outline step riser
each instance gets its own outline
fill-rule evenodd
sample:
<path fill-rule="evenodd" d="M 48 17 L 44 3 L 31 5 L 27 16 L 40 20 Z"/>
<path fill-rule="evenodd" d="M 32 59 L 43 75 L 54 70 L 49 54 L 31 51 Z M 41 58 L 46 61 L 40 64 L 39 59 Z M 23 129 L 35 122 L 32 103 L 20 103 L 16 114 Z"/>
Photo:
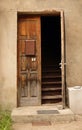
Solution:
<path fill-rule="evenodd" d="M 49 92 L 56 91 L 61 91 L 63 89 L 59 88 L 42 88 L 42 91 L 46 92 L 44 91 L 51 91 Z"/>
<path fill-rule="evenodd" d="M 57 75 L 61 75 L 61 73 L 59 72 L 53 72 L 55 71 L 51 72 L 52 71 L 48 72 L 50 71 L 46 72 L 43 72 L 42 75 L 44 76 L 48 75 L 52 76 Z"/>
<path fill-rule="evenodd" d="M 42 100 L 42 104 L 52 104 L 50 103 L 55 104 L 57 103 L 58 105 L 58 103 L 61 104 L 62 104 L 62 99 L 54 99 L 56 100 L 52 99 L 53 100 L 48 99 L 46 100 L 47 99 Z"/>
<path fill-rule="evenodd" d="M 52 82 L 57 81 L 61 81 L 61 78 L 59 77 L 55 78 L 44 78 L 43 77 L 42 82 Z"/>
<path fill-rule="evenodd" d="M 31 115 L 27 116 L 26 115 L 20 116 L 12 116 L 12 121 L 15 123 L 27 123 L 38 122 L 43 121 L 43 122 L 47 121 L 54 122 L 59 122 L 57 123 L 61 122 L 59 123 L 69 121 L 75 121 L 75 116 L 73 115 L 51 115 L 47 114 L 49 115 L 33 115 L 35 116 Z"/>
<path fill-rule="evenodd" d="M 58 81 L 59 82 L 53 82 L 55 81 L 51 82 L 42 82 L 42 85 L 58 85 L 62 83 Z"/>
<path fill-rule="evenodd" d="M 51 96 L 58 95 L 62 94 L 62 93 L 61 89 L 59 92 L 59 90 L 57 91 L 42 91 L 42 96 L 53 95 Z"/>
<path fill-rule="evenodd" d="M 61 84 L 54 84 L 56 85 L 52 84 L 51 85 L 49 84 L 42 84 L 42 88 L 58 88 L 56 87 L 61 88 Z"/>

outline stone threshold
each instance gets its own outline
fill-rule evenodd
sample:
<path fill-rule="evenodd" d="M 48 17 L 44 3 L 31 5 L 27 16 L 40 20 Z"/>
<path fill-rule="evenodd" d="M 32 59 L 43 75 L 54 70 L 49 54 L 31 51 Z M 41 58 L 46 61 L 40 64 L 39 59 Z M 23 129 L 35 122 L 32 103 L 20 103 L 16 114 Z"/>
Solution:
<path fill-rule="evenodd" d="M 55 107 L 57 106 L 30 106 L 26 107 L 22 107 L 14 108 L 11 114 L 12 121 L 15 123 L 26 123 L 41 122 L 61 122 L 59 123 L 64 122 L 69 122 L 78 120 L 82 120 L 82 115 L 76 115 L 68 108 L 64 109 L 63 110 L 61 106 Z"/>

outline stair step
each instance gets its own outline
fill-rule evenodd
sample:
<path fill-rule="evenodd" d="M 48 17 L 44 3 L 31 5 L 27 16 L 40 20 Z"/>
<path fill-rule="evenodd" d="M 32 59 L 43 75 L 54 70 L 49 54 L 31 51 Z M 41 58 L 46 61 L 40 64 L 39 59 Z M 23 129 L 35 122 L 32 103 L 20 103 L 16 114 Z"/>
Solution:
<path fill-rule="evenodd" d="M 58 82 L 42 82 L 42 85 L 51 84 L 61 84 L 63 82 L 60 81 Z"/>
<path fill-rule="evenodd" d="M 53 96 L 42 96 L 42 99 L 58 99 L 62 98 L 62 95 L 57 95 Z"/>
<path fill-rule="evenodd" d="M 56 69 L 54 70 L 59 69 L 59 68 L 58 64 L 57 66 L 50 65 L 48 66 L 41 67 L 44 69 L 42 70 L 50 69 L 54 69 L 52 70 Z"/>
<path fill-rule="evenodd" d="M 48 75 L 50 76 L 46 75 L 42 77 L 42 79 L 47 78 L 47 79 L 50 78 L 61 78 L 61 75 Z"/>
<path fill-rule="evenodd" d="M 41 66 L 44 68 L 47 67 L 54 67 L 54 68 L 60 65 L 58 64 L 60 63 L 54 63 L 50 64 Z"/>
<path fill-rule="evenodd" d="M 42 91 L 53 91 L 62 90 L 62 88 L 42 88 Z"/>
<path fill-rule="evenodd" d="M 54 65 L 50 65 L 46 66 L 43 66 L 42 75 L 42 103 L 46 102 L 44 103 L 48 103 L 52 104 L 50 103 L 60 102 L 62 100 L 62 96 L 61 91 L 62 91 L 61 84 L 62 84 L 61 79 L 61 69 L 57 68 L 59 67 L 55 65 L 53 66 Z"/>
<path fill-rule="evenodd" d="M 62 105 L 60 105 L 61 110 L 60 110 L 54 105 L 49 106 L 49 105 L 47 106 L 44 105 L 40 106 L 31 106 L 14 108 L 12 111 L 11 116 L 13 122 L 16 123 L 25 123 L 40 122 L 38 123 L 42 122 L 49 121 L 52 123 L 52 122 L 59 123 L 70 121 L 68 122 L 73 121 L 76 119 L 76 121 L 78 117 L 73 114 L 73 113 L 69 108 L 63 109 L 62 110 Z M 60 114 L 53 113 L 55 114 L 40 114 L 36 113 L 40 110 L 44 110 L 48 111 L 49 109 L 49 111 L 53 110 L 57 110 L 59 113 Z M 79 119 L 81 120 L 80 116 Z M 34 129 L 36 129 L 35 127 Z"/>
<path fill-rule="evenodd" d="M 43 70 L 42 73 L 50 73 L 53 72 L 51 73 L 60 72 L 62 71 L 58 69 L 56 70 L 54 70 L 46 69 L 48 70 Z"/>

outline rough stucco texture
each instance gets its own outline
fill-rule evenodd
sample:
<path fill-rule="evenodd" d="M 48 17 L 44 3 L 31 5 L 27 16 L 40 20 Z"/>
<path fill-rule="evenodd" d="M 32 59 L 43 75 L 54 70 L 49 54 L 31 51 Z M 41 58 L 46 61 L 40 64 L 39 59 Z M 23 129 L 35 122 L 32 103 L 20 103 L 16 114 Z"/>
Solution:
<path fill-rule="evenodd" d="M 7 108 L 8 106 L 11 108 L 16 107 L 17 101 L 16 103 L 17 97 L 17 12 L 32 12 L 36 11 L 53 10 L 64 10 L 65 18 L 65 37 L 66 43 L 65 41 L 66 49 L 66 60 L 67 64 L 66 69 L 66 81 L 67 87 L 71 87 L 77 85 L 82 85 L 82 0 L 62 0 L 64 1 L 56 0 L 11 0 L 0 0 L 0 103 Z"/>
<path fill-rule="evenodd" d="M 17 26 L 16 19 L 16 13 L 10 12 L 1 12 L 0 15 L 0 97 L 1 95 L 0 100 L 1 100 L 0 103 L 4 105 L 3 106 L 12 108 L 10 107 L 16 106 L 16 69 L 17 71 L 16 63 L 17 65 L 16 60 L 16 50 L 17 46 L 16 41 L 17 43 L 16 36 L 17 38 L 16 34 L 17 36 L 16 30 Z"/>

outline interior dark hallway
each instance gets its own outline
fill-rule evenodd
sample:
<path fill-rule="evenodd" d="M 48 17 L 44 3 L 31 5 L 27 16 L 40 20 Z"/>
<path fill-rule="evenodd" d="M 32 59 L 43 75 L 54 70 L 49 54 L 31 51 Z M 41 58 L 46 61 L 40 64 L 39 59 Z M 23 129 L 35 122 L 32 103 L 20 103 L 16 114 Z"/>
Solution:
<path fill-rule="evenodd" d="M 59 67 L 59 63 L 61 62 L 61 37 L 60 16 L 42 16 L 41 19 L 41 51 L 42 57 L 41 55 L 42 59 L 42 103 L 56 103 L 61 101 L 62 100 L 61 97 L 61 91 L 62 93 L 61 86 L 61 71 Z"/>

